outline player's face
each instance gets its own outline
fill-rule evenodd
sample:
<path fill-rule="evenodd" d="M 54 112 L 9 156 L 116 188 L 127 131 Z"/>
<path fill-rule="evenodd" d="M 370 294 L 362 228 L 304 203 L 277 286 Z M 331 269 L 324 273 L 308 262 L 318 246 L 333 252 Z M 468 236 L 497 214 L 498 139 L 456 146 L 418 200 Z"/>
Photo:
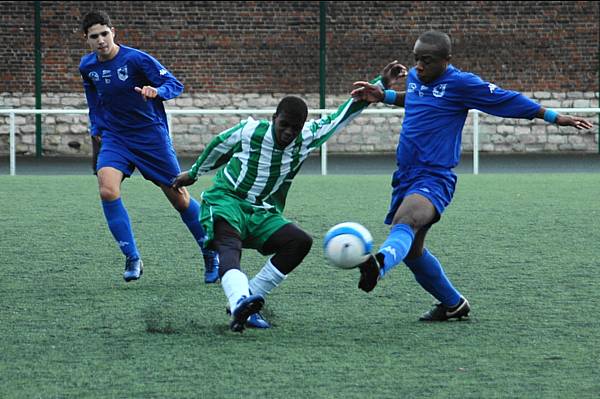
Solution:
<path fill-rule="evenodd" d="M 95 52 L 100 60 L 104 61 L 112 59 L 117 54 L 117 46 L 115 45 L 114 38 L 115 33 L 114 28 L 110 28 L 105 25 L 95 24 L 89 28 L 86 36 L 86 40 L 92 51 Z"/>
<path fill-rule="evenodd" d="M 298 118 L 288 114 L 283 111 L 273 116 L 273 123 L 277 145 L 281 147 L 286 147 L 298 137 L 302 130 L 305 120 L 298 120 Z"/>
<path fill-rule="evenodd" d="M 443 74 L 448 65 L 449 59 L 447 56 L 442 55 L 440 50 L 436 45 L 432 44 L 424 43 L 418 40 L 415 45 L 413 51 L 415 59 L 415 66 L 417 74 L 420 80 L 425 83 L 428 83 L 433 81 Z"/>

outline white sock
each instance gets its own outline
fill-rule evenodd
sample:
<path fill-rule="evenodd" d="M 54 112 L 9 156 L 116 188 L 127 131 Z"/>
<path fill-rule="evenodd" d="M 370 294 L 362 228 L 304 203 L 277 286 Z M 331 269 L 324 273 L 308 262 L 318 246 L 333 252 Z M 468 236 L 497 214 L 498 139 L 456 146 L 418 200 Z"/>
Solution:
<path fill-rule="evenodd" d="M 260 295 L 264 297 L 282 282 L 287 276 L 283 274 L 272 264 L 269 258 L 266 263 L 256 276 L 250 280 L 249 284 L 250 290 L 253 295 Z"/>
<path fill-rule="evenodd" d="M 248 280 L 246 275 L 240 269 L 230 269 L 225 273 L 221 279 L 221 285 L 228 299 L 231 311 L 233 312 L 237 306 L 237 301 L 243 296 L 249 296 Z"/>

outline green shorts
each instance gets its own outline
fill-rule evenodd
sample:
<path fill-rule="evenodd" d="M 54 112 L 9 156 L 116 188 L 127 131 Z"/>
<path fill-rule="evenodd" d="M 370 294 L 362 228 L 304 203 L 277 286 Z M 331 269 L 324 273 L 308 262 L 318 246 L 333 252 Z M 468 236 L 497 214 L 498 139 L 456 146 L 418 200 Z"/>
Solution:
<path fill-rule="evenodd" d="M 235 196 L 227 190 L 222 189 L 218 187 L 213 187 L 202 194 L 202 203 L 200 221 L 206 231 L 207 237 L 206 244 L 209 245 L 214 238 L 214 220 L 219 217 L 225 220 L 240 233 L 243 247 L 255 249 L 261 251 L 264 244 L 271 236 L 274 233 L 285 225 L 291 222 L 283 217 L 281 213 L 274 208 L 266 209 L 253 206 L 248 202 Z"/>

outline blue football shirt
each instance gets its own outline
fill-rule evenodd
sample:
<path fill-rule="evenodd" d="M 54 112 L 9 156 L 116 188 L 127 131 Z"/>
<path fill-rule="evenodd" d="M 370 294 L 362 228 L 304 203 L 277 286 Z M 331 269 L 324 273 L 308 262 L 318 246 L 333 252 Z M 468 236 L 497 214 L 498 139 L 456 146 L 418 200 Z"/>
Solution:
<path fill-rule="evenodd" d="M 80 70 L 90 113 L 90 123 L 92 136 L 108 131 L 119 135 L 153 133 L 157 131 L 169 132 L 163 101 L 177 97 L 183 90 L 183 85 L 163 66 L 153 57 L 139 50 L 119 44 L 120 49 L 116 56 L 111 60 L 100 62 L 94 52 L 90 53 L 81 58 Z M 146 85 L 158 88 L 158 97 L 145 101 L 141 94 L 135 91 L 135 87 L 141 88 Z"/>
<path fill-rule="evenodd" d="M 405 113 L 399 144 L 397 148 L 398 168 L 415 167 L 455 168 L 460 159 L 462 132 L 469 109 L 476 109 L 497 116 L 503 117 L 533 119 L 542 106 L 518 92 L 505 90 L 491 83 L 484 81 L 475 74 L 463 72 L 449 64 L 442 76 L 427 84 L 420 81 L 414 67 L 409 71 L 406 82 Z"/>

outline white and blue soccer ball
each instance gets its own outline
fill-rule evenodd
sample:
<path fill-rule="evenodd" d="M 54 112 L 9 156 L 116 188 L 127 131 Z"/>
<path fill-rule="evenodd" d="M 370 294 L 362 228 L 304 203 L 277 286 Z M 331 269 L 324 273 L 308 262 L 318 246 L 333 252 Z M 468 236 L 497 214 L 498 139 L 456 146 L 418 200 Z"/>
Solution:
<path fill-rule="evenodd" d="M 371 234 L 365 227 L 358 223 L 352 222 L 345 222 L 333 226 L 326 234 L 324 240 L 324 253 L 329 262 L 334 266 L 344 269 L 350 269 L 356 267 L 367 259 L 370 253 L 373 243 L 373 239 Z"/>

